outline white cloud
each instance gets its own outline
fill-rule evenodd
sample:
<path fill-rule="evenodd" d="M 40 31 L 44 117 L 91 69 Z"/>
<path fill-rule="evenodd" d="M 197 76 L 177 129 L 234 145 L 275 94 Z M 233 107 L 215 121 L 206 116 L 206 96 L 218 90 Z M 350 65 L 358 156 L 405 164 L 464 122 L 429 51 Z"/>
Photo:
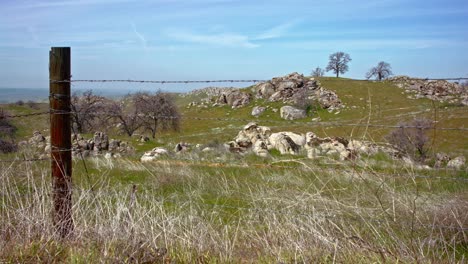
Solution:
<path fill-rule="evenodd" d="M 289 22 L 281 24 L 272 28 L 267 30 L 253 39 L 257 40 L 264 40 L 269 39 L 278 38 L 282 36 L 298 22 L 294 21 L 293 22 Z"/>
<path fill-rule="evenodd" d="M 145 37 L 143 35 L 137 31 L 136 26 L 132 21 L 131 23 L 133 30 L 134 33 L 137 37 L 141 43 L 144 48 L 147 49 L 147 41 Z"/>
<path fill-rule="evenodd" d="M 332 50 L 336 49 L 343 50 L 368 50 L 391 49 L 404 49 L 408 50 L 413 49 L 418 49 L 437 48 L 444 47 L 444 48 L 468 45 L 465 41 L 455 41 L 440 39 L 414 39 L 408 38 L 406 39 L 347 39 L 327 40 L 307 41 L 289 42 L 281 44 L 283 46 L 289 48 L 308 50 Z"/>
<path fill-rule="evenodd" d="M 250 48 L 254 48 L 259 47 L 259 45 L 251 42 L 248 36 L 243 35 L 239 34 L 223 33 L 215 34 L 197 34 L 189 32 L 175 31 L 169 31 L 168 33 L 169 37 L 171 37 L 177 40 L 187 42 L 219 46 L 235 47 Z"/>

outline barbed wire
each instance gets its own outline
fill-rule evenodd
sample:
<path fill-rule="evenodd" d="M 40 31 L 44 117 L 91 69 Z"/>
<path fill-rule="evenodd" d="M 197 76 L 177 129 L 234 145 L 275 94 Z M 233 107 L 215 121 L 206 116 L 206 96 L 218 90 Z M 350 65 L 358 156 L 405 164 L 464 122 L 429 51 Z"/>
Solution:
<path fill-rule="evenodd" d="M 199 83 L 254 83 L 265 82 L 268 80 L 252 79 L 242 79 L 238 80 L 234 79 L 228 80 L 143 80 L 121 79 L 95 80 L 88 79 L 72 79 L 68 80 L 50 80 L 50 83 L 76 83 L 80 82 L 93 83 L 106 83 L 108 82 L 113 83 L 117 82 L 136 83 L 171 84 L 178 84 Z"/>
<path fill-rule="evenodd" d="M 32 162 L 45 161 L 49 161 L 52 159 L 50 158 L 32 158 L 28 159 L 14 159 L 4 160 L 0 160 L 0 163 L 7 163 L 24 162 Z"/>
<path fill-rule="evenodd" d="M 324 126 L 333 127 L 363 127 L 386 128 L 411 128 L 431 130 L 468 131 L 468 128 L 462 127 L 439 127 L 435 126 L 431 127 L 427 126 L 398 125 L 371 124 L 365 123 L 347 123 L 347 121 L 337 122 L 303 122 L 287 120 L 274 120 L 252 119 L 238 118 L 216 117 L 198 117 L 181 115 L 173 116 L 167 116 L 161 115 L 154 118 L 167 120 L 174 119 L 208 120 L 214 121 L 239 122 L 243 122 L 248 123 L 252 122 L 257 123 L 275 123 L 284 125 L 288 125 L 292 124 L 322 127 Z M 38 112 L 34 113 L 14 115 L 2 115 L 0 118 L 17 118 L 50 114 L 58 114 L 62 115 L 71 114 L 77 114 L 77 112 L 69 111 L 63 111 L 50 109 L 49 111 Z M 93 116 L 107 116 L 105 117 L 120 116 L 114 114 L 104 113 L 94 113 Z"/>
<path fill-rule="evenodd" d="M 271 80 L 253 79 L 229 79 L 207 80 L 145 80 L 123 79 L 69 79 L 67 80 L 50 80 L 50 83 L 76 83 L 80 82 L 93 83 L 111 83 L 115 82 L 138 83 L 145 83 L 168 84 L 177 84 L 200 83 L 256 83 L 267 82 Z M 391 79 L 392 78 L 379 81 L 380 80 L 364 79 L 351 79 L 343 78 L 345 79 L 336 78 L 324 77 L 328 79 L 321 79 L 322 77 L 310 77 L 313 78 L 318 78 L 319 80 L 328 81 L 332 80 L 335 81 L 366 81 L 371 82 L 396 81 Z M 464 80 L 468 80 L 468 77 L 459 77 L 437 78 L 426 78 L 410 77 L 409 79 L 428 81 L 446 80 L 449 81 Z"/>

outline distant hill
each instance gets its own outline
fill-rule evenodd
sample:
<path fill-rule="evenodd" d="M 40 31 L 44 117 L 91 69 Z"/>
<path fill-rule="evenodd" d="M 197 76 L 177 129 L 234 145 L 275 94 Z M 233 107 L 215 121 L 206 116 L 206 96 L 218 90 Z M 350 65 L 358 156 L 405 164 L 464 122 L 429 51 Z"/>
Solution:
<path fill-rule="evenodd" d="M 39 102 L 46 101 L 48 97 L 48 89 L 26 88 L 0 88 L 0 103 L 10 103 L 15 102 L 21 100 L 26 101 L 30 100 Z"/>

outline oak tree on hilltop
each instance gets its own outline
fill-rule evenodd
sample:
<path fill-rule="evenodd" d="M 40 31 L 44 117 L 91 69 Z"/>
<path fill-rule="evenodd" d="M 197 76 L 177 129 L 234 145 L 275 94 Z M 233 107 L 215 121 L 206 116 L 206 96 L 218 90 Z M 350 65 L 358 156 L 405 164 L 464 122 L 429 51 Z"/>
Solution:
<path fill-rule="evenodd" d="M 336 75 L 338 78 L 340 73 L 343 74 L 348 71 L 349 67 L 348 68 L 348 63 L 352 60 L 349 54 L 342 52 L 338 52 L 331 54 L 329 57 L 329 62 L 326 68 L 326 71 L 333 71 Z"/>
<path fill-rule="evenodd" d="M 371 79 L 373 77 L 380 81 L 387 78 L 391 75 L 393 74 L 391 70 L 391 67 L 389 63 L 382 61 L 378 63 L 378 65 L 370 69 L 366 76 L 367 79 Z"/>
<path fill-rule="evenodd" d="M 325 72 L 322 68 L 318 67 L 316 68 L 311 72 L 311 76 L 316 77 L 323 77 Z"/>

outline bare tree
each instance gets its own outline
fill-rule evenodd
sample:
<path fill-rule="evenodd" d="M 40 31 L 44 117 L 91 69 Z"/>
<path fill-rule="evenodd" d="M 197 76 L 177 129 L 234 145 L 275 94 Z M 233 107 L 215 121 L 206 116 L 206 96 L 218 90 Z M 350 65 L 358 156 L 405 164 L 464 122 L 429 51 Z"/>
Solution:
<path fill-rule="evenodd" d="M 129 136 L 132 136 L 138 129 L 142 127 L 142 123 L 139 116 L 141 113 L 141 109 L 138 108 L 133 96 L 129 94 L 119 101 L 113 101 L 108 104 L 106 111 L 108 118 L 117 122 L 120 129 Z"/>
<path fill-rule="evenodd" d="M 3 153 L 8 153 L 16 151 L 17 147 L 13 140 L 14 132 L 16 131 L 16 127 L 12 125 L 10 121 L 7 116 L 9 116 L 7 112 L 0 108 L 0 152 Z"/>
<path fill-rule="evenodd" d="M 135 104 L 142 114 L 139 115 L 143 128 L 151 133 L 152 138 L 155 138 L 156 132 L 159 130 L 178 130 L 179 128 L 180 115 L 176 106 L 170 94 L 159 91 L 154 94 L 144 93 L 137 93 L 135 96 Z"/>
<path fill-rule="evenodd" d="M 329 62 L 326 68 L 326 71 L 333 71 L 336 75 L 338 78 L 340 73 L 343 74 L 348 71 L 349 67 L 348 68 L 348 63 L 352 60 L 349 54 L 342 52 L 338 52 L 331 54 L 329 57 Z"/>
<path fill-rule="evenodd" d="M 316 77 L 323 77 L 325 72 L 322 68 L 318 67 L 316 68 L 311 72 L 311 76 Z"/>
<path fill-rule="evenodd" d="M 72 118 L 72 122 L 75 127 L 79 133 L 89 132 L 98 126 L 102 125 L 100 115 L 105 111 L 108 100 L 104 97 L 93 94 L 93 90 L 87 90 L 80 95 L 76 93 L 72 95 L 71 102 Z"/>
<path fill-rule="evenodd" d="M 382 61 L 378 63 L 378 65 L 370 69 L 366 76 L 367 79 L 371 79 L 373 77 L 380 81 L 387 78 L 391 75 L 393 74 L 391 70 L 391 67 L 389 63 Z"/>
<path fill-rule="evenodd" d="M 404 122 L 399 124 L 400 128 L 393 130 L 386 138 L 387 140 L 401 151 L 406 154 L 410 155 L 412 158 L 423 161 L 427 156 L 429 149 L 427 146 L 429 139 L 426 134 L 428 130 L 432 128 L 432 122 L 428 119 L 423 118 L 421 119 L 415 119 L 409 122 Z"/>

